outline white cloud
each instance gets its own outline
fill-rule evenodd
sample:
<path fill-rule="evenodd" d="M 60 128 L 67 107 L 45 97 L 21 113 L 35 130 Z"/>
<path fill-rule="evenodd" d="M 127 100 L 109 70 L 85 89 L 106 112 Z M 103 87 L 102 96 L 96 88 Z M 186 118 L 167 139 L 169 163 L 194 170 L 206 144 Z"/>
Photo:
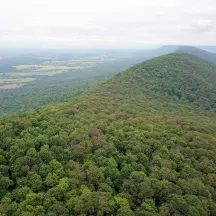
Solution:
<path fill-rule="evenodd" d="M 61 47 L 140 47 L 151 44 L 215 44 L 216 26 L 216 2 L 212 0 L 153 0 L 149 1 L 143 0 L 78 0 L 6 0 L 1 2 L 0 15 L 0 47 L 15 46 L 48 47 L 52 46 Z"/>

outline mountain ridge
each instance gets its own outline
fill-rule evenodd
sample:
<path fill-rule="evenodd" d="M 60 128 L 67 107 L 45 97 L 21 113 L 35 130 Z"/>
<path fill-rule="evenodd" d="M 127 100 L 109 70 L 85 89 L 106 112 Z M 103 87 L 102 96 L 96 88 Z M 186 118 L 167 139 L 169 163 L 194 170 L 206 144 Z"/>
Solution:
<path fill-rule="evenodd" d="M 215 94 L 214 87 L 216 84 L 216 66 L 213 64 L 204 61 L 197 57 L 187 54 L 178 53 L 174 53 L 155 58 L 141 63 L 122 72 L 110 79 L 109 83 L 114 86 L 109 88 L 114 94 L 113 90 L 117 92 L 120 91 L 120 88 L 123 82 L 119 79 L 125 80 L 128 85 L 124 85 L 127 90 L 126 94 L 129 94 L 135 90 L 137 90 L 140 92 L 146 91 L 147 92 L 154 90 L 152 96 L 153 98 L 156 90 L 163 94 L 171 95 L 176 96 L 179 98 L 183 97 L 185 93 L 188 94 L 185 99 L 189 100 L 188 101 L 200 103 L 199 105 L 207 105 L 206 103 L 199 101 L 203 98 L 209 98 L 209 107 L 207 109 L 215 109 Z M 149 79 L 149 73 L 151 72 L 152 80 Z M 132 82 L 136 79 L 135 86 Z M 192 70 L 193 74 L 189 74 Z M 203 93 L 207 91 L 207 95 Z M 154 84 L 151 87 L 151 82 Z M 205 70 L 207 67 L 209 71 Z M 124 88 L 122 91 L 125 92 Z M 183 74 L 185 76 L 182 78 Z M 178 79 L 180 81 L 178 84 Z M 189 84 L 187 82 L 190 80 Z M 140 72 L 145 71 L 142 73 Z"/>
<path fill-rule="evenodd" d="M 159 52 L 163 54 L 173 53 L 178 52 L 184 53 L 196 56 L 202 59 L 215 64 L 216 62 L 216 54 L 205 50 L 198 47 L 186 45 L 165 45 L 158 49 Z"/>
<path fill-rule="evenodd" d="M 75 215 L 95 215 L 138 216 L 149 215 L 153 216 L 184 215 L 189 216 L 196 215 L 200 216 L 215 215 L 216 211 L 215 197 L 216 161 L 216 117 L 214 109 L 210 103 L 214 98 L 209 90 L 215 91 L 215 66 L 196 57 L 180 53 L 176 53 L 159 57 L 139 64 L 120 73 L 93 89 L 66 103 L 60 103 L 39 108 L 35 111 L 12 117 L 0 121 L 0 201 L 0 214 L 13 216 L 24 215 L 32 216 L 37 215 L 60 215 L 64 216 Z M 187 88 L 183 88 L 181 97 L 176 95 L 175 88 L 179 90 L 185 84 Z M 207 102 L 199 99 L 199 94 L 210 96 Z M 187 92 L 196 96 L 194 101 L 189 101 Z M 188 84 L 188 80 L 195 86 L 200 85 L 193 91 Z M 181 74 L 182 79 L 178 80 Z"/>

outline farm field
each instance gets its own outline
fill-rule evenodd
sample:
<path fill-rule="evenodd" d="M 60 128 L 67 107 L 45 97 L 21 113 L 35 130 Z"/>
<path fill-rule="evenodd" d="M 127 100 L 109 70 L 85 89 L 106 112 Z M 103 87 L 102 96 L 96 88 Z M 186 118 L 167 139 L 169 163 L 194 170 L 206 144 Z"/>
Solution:
<path fill-rule="evenodd" d="M 85 54 L 83 53 L 62 53 L 58 54 L 46 52 L 44 53 L 39 53 L 27 54 L 14 57 L 6 57 L 0 60 L 0 90 L 6 90 L 21 87 L 32 81 L 36 80 L 40 77 L 48 77 L 60 74 L 69 73 L 73 76 L 78 73 L 82 73 L 82 71 L 95 70 L 102 65 L 108 64 L 112 64 L 112 63 L 122 59 L 128 59 L 132 57 L 127 54 L 121 54 L 101 52 Z"/>
<path fill-rule="evenodd" d="M 109 51 L 102 50 L 96 51 L 93 50 L 89 51 L 63 51 L 59 50 L 55 51 L 37 51 L 30 53 L 21 51 L 17 52 L 3 53 L 4 58 L 0 59 L 0 117 L 37 109 L 40 106 L 53 103 L 66 101 L 85 91 L 117 73 L 139 62 L 136 55 L 133 54 L 133 59 L 131 52 L 109 50 Z M 143 60 L 143 55 L 139 55 Z"/>
<path fill-rule="evenodd" d="M 51 76 L 56 74 L 60 74 L 66 72 L 65 70 L 56 70 L 52 71 L 40 71 L 42 72 L 37 71 L 21 72 L 8 72 L 7 74 L 3 73 L 0 73 L 0 77 L 8 77 L 6 78 L 15 77 L 25 77 L 40 76 Z"/>
<path fill-rule="evenodd" d="M 4 79 L 0 78 L 0 84 L 4 83 L 5 84 L 9 84 L 14 83 L 18 84 L 30 82 L 35 80 L 35 78 L 23 78 L 17 79 L 19 78 L 15 79 L 10 78 L 12 79 L 7 78 L 9 79 Z"/>
<path fill-rule="evenodd" d="M 0 90 L 4 90 L 17 88 L 21 87 L 30 82 L 36 80 L 36 78 L 30 78 L 22 77 L 18 78 L 16 75 L 16 78 L 2 78 L 0 74 Z"/>
<path fill-rule="evenodd" d="M 3 90 L 10 89 L 18 88 L 24 85 L 25 84 L 18 84 L 20 85 L 16 84 L 6 84 L 1 86 L 0 84 L 0 90 L 3 89 Z"/>

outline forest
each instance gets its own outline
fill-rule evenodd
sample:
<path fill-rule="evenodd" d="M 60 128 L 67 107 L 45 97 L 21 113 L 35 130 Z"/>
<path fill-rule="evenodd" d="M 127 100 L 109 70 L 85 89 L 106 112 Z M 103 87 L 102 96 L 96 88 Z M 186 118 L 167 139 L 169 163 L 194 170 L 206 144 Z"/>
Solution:
<path fill-rule="evenodd" d="M 62 216 L 77 215 L 88 216 L 92 215 L 99 216 L 111 215 L 124 216 L 216 216 L 216 83 L 216 66 L 195 56 L 181 53 L 174 53 L 148 60 L 119 73 L 77 96 L 64 102 L 44 106 L 28 112 L 0 120 L 0 215 L 22 216 Z"/>
<path fill-rule="evenodd" d="M 72 50 L 64 51 L 60 50 L 44 51 L 28 53 L 25 49 L 23 54 L 4 53 L 10 56 L 0 59 L 0 118 L 3 116 L 8 116 L 21 113 L 27 111 L 34 110 L 43 105 L 66 101 L 76 96 L 105 79 L 142 61 L 165 54 L 177 52 L 189 54 L 196 56 L 206 61 L 214 63 L 216 62 L 216 55 L 196 47 L 186 46 L 164 46 L 158 49 L 142 50 L 103 50 L 77 51 Z M 170 89 L 170 94 L 180 94 L 180 90 L 175 89 L 175 91 Z M 13 84 L 18 88 L 11 89 L 7 89 L 7 85 Z M 193 96 L 191 94 L 191 100 L 193 100 Z M 179 75 L 178 79 L 182 79 Z M 5 90 L 1 89 L 4 86 Z"/>
<path fill-rule="evenodd" d="M 118 72 L 123 70 L 137 63 L 146 58 L 150 58 L 149 54 L 146 54 L 132 50 L 128 51 L 116 50 L 91 50 L 89 51 L 63 50 L 40 51 L 28 53 L 28 50 L 23 50 L 24 54 L 5 53 L 6 57 L 1 59 L 0 56 L 0 118 L 3 116 L 8 116 L 35 109 L 43 105 L 66 101 L 71 98 L 78 95 L 89 88 L 93 86 L 102 80 L 112 76 Z M 11 85 L 18 88 L 9 89 Z"/>

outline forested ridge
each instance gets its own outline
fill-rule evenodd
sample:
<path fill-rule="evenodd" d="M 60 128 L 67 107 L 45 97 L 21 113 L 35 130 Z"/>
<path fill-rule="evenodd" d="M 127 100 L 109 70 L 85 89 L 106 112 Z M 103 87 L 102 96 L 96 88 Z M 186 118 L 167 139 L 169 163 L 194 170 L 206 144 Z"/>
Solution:
<path fill-rule="evenodd" d="M 25 216 L 85 215 L 152 216 L 183 216 L 211 216 L 216 215 L 216 117 L 215 110 L 216 96 L 216 66 L 190 55 L 177 53 L 163 56 L 142 63 L 120 73 L 102 84 L 75 98 L 68 102 L 45 106 L 21 115 L 0 120 L 0 194 L 1 198 L 0 215 Z"/>

